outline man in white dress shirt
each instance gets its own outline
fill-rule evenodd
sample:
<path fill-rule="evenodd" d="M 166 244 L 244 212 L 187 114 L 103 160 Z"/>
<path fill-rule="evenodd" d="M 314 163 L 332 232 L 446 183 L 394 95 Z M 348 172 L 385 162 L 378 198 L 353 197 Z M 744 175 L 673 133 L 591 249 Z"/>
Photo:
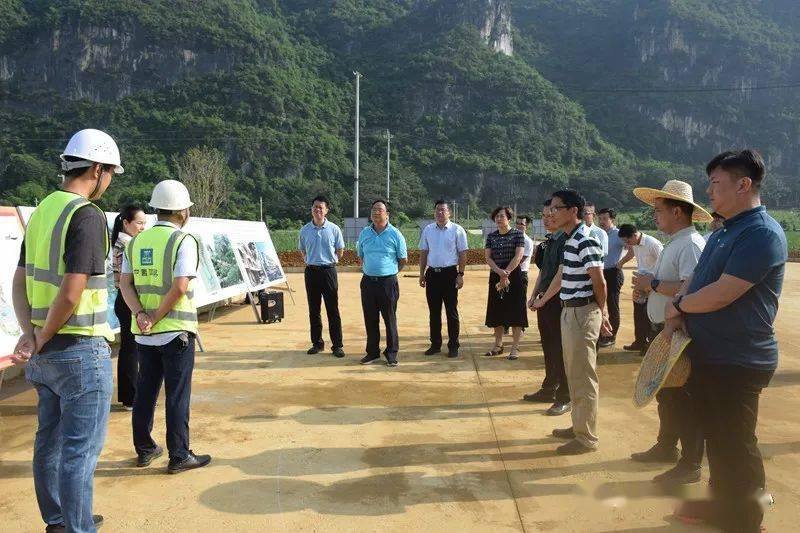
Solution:
<path fill-rule="evenodd" d="M 535 250 L 535 243 L 528 234 L 528 229 L 532 220 L 530 216 L 524 215 L 518 215 L 516 219 L 516 228 L 522 232 L 525 240 L 523 258 L 520 264 L 520 269 L 523 275 L 523 280 L 527 295 L 528 278 L 528 274 L 530 266 Z"/>
<path fill-rule="evenodd" d="M 662 251 L 664 247 L 659 240 L 638 230 L 634 225 L 624 223 L 619 229 L 618 235 L 628 248 L 627 255 L 620 260 L 620 267 L 635 256 L 637 263 L 637 275 L 652 274 Z M 650 342 L 652 327 L 647 312 L 647 296 L 634 289 L 634 319 L 635 339 L 633 343 L 622 348 L 627 351 L 639 351 L 643 355 Z"/>
<path fill-rule="evenodd" d="M 442 304 L 444 304 L 447 321 L 448 337 L 448 357 L 454 358 L 459 356 L 459 337 L 460 327 L 458 309 L 458 290 L 463 287 L 464 275 L 468 245 L 467 236 L 463 227 L 450 221 L 450 209 L 448 203 L 443 200 L 437 200 L 435 204 L 435 222 L 425 227 L 420 235 L 420 266 L 419 285 L 425 289 L 430 315 L 430 346 L 424 355 L 434 355 L 441 352 L 442 341 Z"/>

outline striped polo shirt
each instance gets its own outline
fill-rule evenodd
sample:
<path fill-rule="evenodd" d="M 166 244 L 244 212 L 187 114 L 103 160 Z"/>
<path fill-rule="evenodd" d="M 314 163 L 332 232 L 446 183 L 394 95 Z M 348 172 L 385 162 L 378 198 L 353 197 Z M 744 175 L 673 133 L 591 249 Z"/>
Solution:
<path fill-rule="evenodd" d="M 562 281 L 560 293 L 560 299 L 567 300 L 594 296 L 594 292 L 592 282 L 587 270 L 594 267 L 603 268 L 603 247 L 595 238 L 590 235 L 590 231 L 585 224 L 581 223 L 571 233 L 564 245 L 562 267 Z"/>

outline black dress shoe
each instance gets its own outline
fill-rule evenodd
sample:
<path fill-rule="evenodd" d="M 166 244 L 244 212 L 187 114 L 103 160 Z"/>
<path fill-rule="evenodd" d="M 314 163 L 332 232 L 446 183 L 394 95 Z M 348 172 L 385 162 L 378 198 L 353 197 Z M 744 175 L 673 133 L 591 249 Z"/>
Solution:
<path fill-rule="evenodd" d="M 597 344 L 597 347 L 601 348 L 610 347 L 614 345 L 616 340 L 612 337 L 609 337 L 605 338 L 600 338 Z"/>
<path fill-rule="evenodd" d="M 46 526 L 45 533 L 61 533 L 66 531 L 66 527 L 64 523 L 58 524 L 51 524 Z M 93 524 L 96 529 L 100 528 L 104 522 L 104 519 L 102 515 L 92 515 Z"/>
<path fill-rule="evenodd" d="M 345 357 L 345 353 L 341 347 L 337 347 L 332 350 L 333 356 L 338 357 L 336 358 L 341 358 Z"/>
<path fill-rule="evenodd" d="M 525 401 L 540 403 L 550 403 L 554 402 L 555 398 L 555 392 L 543 389 L 541 389 L 535 393 L 529 394 L 525 394 L 522 399 Z"/>
<path fill-rule="evenodd" d="M 556 451 L 559 455 L 578 455 L 593 452 L 597 449 L 586 446 L 579 441 L 574 439 L 569 442 L 557 448 Z"/>
<path fill-rule="evenodd" d="M 396 355 L 388 355 L 386 356 L 387 360 L 387 366 L 392 367 L 394 367 L 398 366 L 398 361 Z"/>
<path fill-rule="evenodd" d="M 170 459 L 168 467 L 168 474 L 177 474 L 185 471 L 202 467 L 208 465 L 211 461 L 211 455 L 196 455 L 190 450 L 188 455 L 184 460 Z"/>
<path fill-rule="evenodd" d="M 308 349 L 306 353 L 310 355 L 318 354 L 318 353 L 322 351 L 324 347 L 322 346 L 312 346 L 312 347 Z"/>
<path fill-rule="evenodd" d="M 574 431 L 572 427 L 564 429 L 554 429 L 552 432 L 552 436 L 563 439 L 574 439 L 575 435 Z"/>
<path fill-rule="evenodd" d="M 367 354 L 360 360 L 360 364 L 365 365 L 371 364 L 380 361 L 381 357 L 378 355 L 373 355 Z"/>
<path fill-rule="evenodd" d="M 556 402 L 544 413 L 549 416 L 559 416 L 567 413 L 571 411 L 571 402 L 561 403 Z"/>
<path fill-rule="evenodd" d="M 645 348 L 645 345 L 638 343 L 635 342 L 628 345 L 623 346 L 623 350 L 628 351 L 636 351 L 638 352 Z"/>
<path fill-rule="evenodd" d="M 459 357 L 459 349 L 457 348 L 453 349 L 450 349 L 449 348 L 447 357 L 450 358 L 455 358 Z"/>
<path fill-rule="evenodd" d="M 162 456 L 164 451 L 161 446 L 157 446 L 153 451 L 138 455 L 137 460 L 136 467 L 146 467 L 150 465 L 154 459 Z"/>
<path fill-rule="evenodd" d="M 653 482 L 664 485 L 680 485 L 696 483 L 700 481 L 702 476 L 702 472 L 701 468 L 697 468 L 690 466 L 686 466 L 679 464 L 674 467 L 654 477 Z"/>
<path fill-rule="evenodd" d="M 675 446 L 665 446 L 657 443 L 647 451 L 631 454 L 631 459 L 638 462 L 649 463 L 675 463 L 679 458 L 679 452 Z"/>
<path fill-rule="evenodd" d="M 438 348 L 431 346 L 424 353 L 424 355 L 429 356 L 437 354 L 441 352 L 441 348 Z"/>

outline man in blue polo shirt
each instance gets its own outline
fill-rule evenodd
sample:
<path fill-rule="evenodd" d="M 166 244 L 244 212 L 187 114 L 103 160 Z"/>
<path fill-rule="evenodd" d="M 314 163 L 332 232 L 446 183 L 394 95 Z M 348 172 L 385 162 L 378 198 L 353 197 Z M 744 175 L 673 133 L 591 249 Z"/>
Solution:
<path fill-rule="evenodd" d="M 709 181 L 707 192 L 714 210 L 725 218 L 724 226 L 710 237 L 692 276 L 667 308 L 667 334 L 678 328 L 685 328 L 693 340 L 687 351 L 692 362 L 692 370 L 688 385 L 705 434 L 714 497 L 713 501 L 691 502 L 678 511 L 678 518 L 707 519 L 725 531 L 759 532 L 763 514 L 765 475 L 755 433 L 760 392 L 768 384 L 777 366 L 778 348 L 773 327 L 784 277 L 785 263 L 788 257 L 786 236 L 781 227 L 761 206 L 760 189 L 765 173 L 764 161 L 758 151 L 744 150 L 739 152 L 725 152 L 715 157 L 707 166 Z"/>
<path fill-rule="evenodd" d="M 360 364 L 370 364 L 380 360 L 380 336 L 379 317 L 383 316 L 387 339 L 384 353 L 389 367 L 397 366 L 397 356 L 399 349 L 396 314 L 397 303 L 399 299 L 399 287 L 397 275 L 407 264 L 407 248 L 405 239 L 399 230 L 389 223 L 389 206 L 386 200 L 379 199 L 374 201 L 371 207 L 371 216 L 372 224 L 366 227 L 360 234 L 357 246 L 357 252 L 362 264 L 363 277 L 360 285 L 362 306 L 367 334 L 366 355 L 361 359 Z"/>
<path fill-rule="evenodd" d="M 312 347 L 306 352 L 311 355 L 316 354 L 325 349 L 322 334 L 321 301 L 324 299 L 328 319 L 333 355 L 339 358 L 344 357 L 342 327 L 338 304 L 338 280 L 336 266 L 343 254 L 345 246 L 341 230 L 337 225 L 327 219 L 329 203 L 325 196 L 317 196 L 312 201 L 312 221 L 306 224 L 300 231 L 298 247 L 302 254 L 306 265 L 304 276 L 309 311 L 310 329 Z"/>

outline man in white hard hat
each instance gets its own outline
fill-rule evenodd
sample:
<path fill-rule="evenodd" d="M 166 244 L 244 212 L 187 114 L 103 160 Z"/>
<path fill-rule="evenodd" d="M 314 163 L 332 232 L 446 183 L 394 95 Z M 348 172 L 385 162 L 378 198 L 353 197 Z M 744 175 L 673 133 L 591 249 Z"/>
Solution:
<path fill-rule="evenodd" d="M 193 298 L 192 281 L 196 276 L 199 263 L 198 243 L 191 234 L 180 231 L 189 219 L 189 209 L 193 204 L 185 186 L 176 180 L 164 180 L 155 185 L 149 205 L 157 210 L 158 223 L 131 239 L 123 259 L 120 291 L 136 319 L 131 325 L 138 347 L 140 365 L 132 416 L 133 440 L 137 455 L 137 467 L 146 467 L 163 454 L 163 448 L 153 440 L 151 433 L 156 403 L 163 379 L 166 395 L 167 450 L 169 454 L 168 473 L 174 474 L 208 465 L 212 458 L 208 455 L 196 455 L 189 447 L 189 421 L 191 386 L 197 329 L 197 315 Z"/>
<path fill-rule="evenodd" d="M 92 514 L 94 470 L 105 440 L 113 381 L 108 341 L 114 338 L 107 322 L 107 293 L 105 263 L 109 250 L 109 237 L 104 213 L 90 201 L 100 198 L 110 184 L 113 175 L 123 173 L 117 145 L 107 133 L 87 128 L 73 135 L 61 156 L 63 175 L 62 190 L 53 192 L 40 203 L 29 220 L 13 284 L 13 298 L 16 315 L 23 332 L 11 358 L 18 364 L 26 364 L 26 378 L 38 392 L 38 427 L 34 446 L 33 467 L 34 484 L 41 515 L 49 531 L 93 532 L 104 518 Z"/>

